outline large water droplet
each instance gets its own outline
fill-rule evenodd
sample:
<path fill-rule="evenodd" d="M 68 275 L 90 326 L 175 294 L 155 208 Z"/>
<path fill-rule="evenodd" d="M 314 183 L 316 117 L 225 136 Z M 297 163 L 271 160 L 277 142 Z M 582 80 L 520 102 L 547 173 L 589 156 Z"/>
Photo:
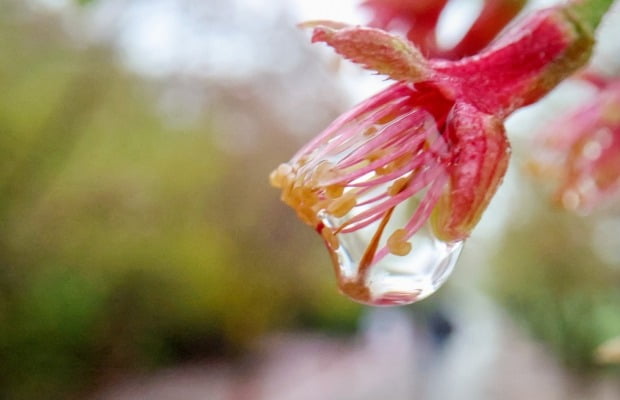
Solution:
<path fill-rule="evenodd" d="M 337 235 L 339 244 L 337 248 L 326 242 L 331 255 L 340 290 L 346 295 L 357 302 L 370 305 L 400 305 L 409 304 L 424 299 L 438 290 L 452 272 L 463 245 L 463 241 L 447 243 L 436 238 L 428 221 L 410 240 L 412 248 L 408 255 L 402 256 L 388 254 L 374 263 L 368 263 L 368 247 L 377 228 L 377 223 L 351 233 Z M 322 220 L 326 227 L 334 226 L 336 222 L 326 214 L 321 214 Z M 378 244 L 379 250 L 384 244 L 387 238 L 383 237 Z M 386 228 L 386 232 L 390 232 L 393 228 L 391 222 Z"/>

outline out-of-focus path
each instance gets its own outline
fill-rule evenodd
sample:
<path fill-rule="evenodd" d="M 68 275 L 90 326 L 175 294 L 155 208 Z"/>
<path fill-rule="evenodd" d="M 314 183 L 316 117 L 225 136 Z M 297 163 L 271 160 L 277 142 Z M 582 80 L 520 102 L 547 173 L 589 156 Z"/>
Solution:
<path fill-rule="evenodd" d="M 577 400 L 620 400 L 620 382 L 611 378 L 588 383 L 576 379 L 560 367 L 541 346 L 531 341 L 504 318 L 493 311 L 466 315 L 466 322 L 456 320 L 454 333 L 441 346 L 431 339 L 427 330 L 413 324 L 410 316 L 402 310 L 372 310 L 364 320 L 358 336 L 348 339 L 306 334 L 275 334 L 263 340 L 258 351 L 240 365 L 217 363 L 180 367 L 160 372 L 152 376 L 122 382 L 95 396 L 95 400 L 410 400 Z"/>

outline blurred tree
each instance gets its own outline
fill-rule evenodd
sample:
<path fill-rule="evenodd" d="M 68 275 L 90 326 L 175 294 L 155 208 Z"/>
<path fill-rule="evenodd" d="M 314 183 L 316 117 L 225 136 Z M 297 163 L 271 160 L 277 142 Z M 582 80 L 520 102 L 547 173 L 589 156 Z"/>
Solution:
<path fill-rule="evenodd" d="M 602 261 L 592 249 L 593 220 L 581 218 L 550 208 L 543 199 L 536 199 L 536 204 L 529 204 L 524 196 L 519 200 L 512 200 L 525 206 L 515 212 L 505 233 L 504 240 L 495 253 L 491 278 L 493 290 L 507 308 L 534 336 L 552 349 L 559 358 L 577 370 L 590 370 L 596 366 L 595 350 L 603 342 L 620 334 L 620 270 Z M 599 218 L 609 217 L 602 213 Z"/>
<path fill-rule="evenodd" d="M 295 70 L 223 84 L 220 79 L 172 77 L 166 82 L 144 80 L 118 67 L 112 47 L 85 42 L 67 33 L 53 16 L 33 11 L 24 2 L 10 1 L 0 4 L 0 85 L 4 90 L 0 102 L 0 358 L 0 398 L 31 399 L 46 393 L 46 398 L 81 398 L 95 387 L 125 374 L 184 360 L 238 352 L 251 345 L 256 338 L 272 329 L 317 326 L 334 331 L 351 331 L 360 308 L 337 295 L 329 272 L 330 264 L 313 233 L 296 230 L 291 213 L 281 207 L 273 191 L 259 189 L 274 161 L 297 146 L 277 108 L 290 102 L 285 93 L 312 93 L 318 86 L 303 57 Z M 177 83 L 208 93 L 208 100 L 198 104 L 199 116 L 189 123 L 173 123 L 156 111 L 163 94 Z M 245 115 L 259 139 L 255 147 L 243 153 L 225 152 L 219 144 L 222 136 L 236 134 L 238 115 Z M 273 88 L 291 80 L 302 69 L 307 76 L 285 91 L 273 92 Z M 328 80 L 322 90 L 337 99 Z"/>

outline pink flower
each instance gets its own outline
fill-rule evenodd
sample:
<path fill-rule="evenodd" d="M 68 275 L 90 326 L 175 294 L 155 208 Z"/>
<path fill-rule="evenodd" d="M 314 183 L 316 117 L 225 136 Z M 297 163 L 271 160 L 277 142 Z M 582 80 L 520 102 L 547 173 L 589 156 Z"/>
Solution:
<path fill-rule="evenodd" d="M 587 60 L 592 45 L 591 28 L 564 8 L 551 8 L 534 14 L 508 32 L 481 54 L 455 61 L 428 60 L 409 42 L 382 30 L 324 22 L 306 24 L 314 27 L 313 41 L 326 42 L 344 57 L 397 80 L 394 84 L 345 113 L 305 146 L 287 163 L 280 165 L 270 176 L 272 185 L 282 190 L 282 200 L 294 209 L 302 220 L 321 234 L 331 254 L 341 290 L 355 300 L 370 304 L 401 304 L 416 301 L 434 292 L 450 273 L 462 244 L 478 221 L 500 183 L 507 168 L 509 148 L 502 120 L 517 108 L 534 102 Z"/>
<path fill-rule="evenodd" d="M 552 122 L 541 134 L 536 147 L 540 150 L 536 157 L 529 165 L 530 171 L 540 176 L 547 176 L 558 182 L 558 186 L 553 196 L 553 201 L 565 208 L 583 213 L 587 213 L 604 201 L 620 192 L 620 79 L 608 79 L 590 75 L 587 79 L 598 87 L 599 92 L 593 100 L 571 113 Z"/>
<path fill-rule="evenodd" d="M 418 46 L 422 53 L 430 57 L 456 59 L 474 54 L 486 46 L 523 8 L 528 0 L 485 0 L 482 10 L 463 38 L 452 48 L 446 49 L 440 48 L 437 43 L 437 26 L 440 16 L 448 2 L 447 0 L 366 0 L 362 5 L 373 11 L 373 18 L 369 25 L 390 31 L 404 29 L 407 33 L 407 38 Z"/>
<path fill-rule="evenodd" d="M 438 48 L 435 35 L 435 31 L 440 15 L 448 0 L 424 0 L 414 1 L 392 0 L 366 0 L 361 5 L 369 9 L 373 12 L 373 19 L 370 21 L 369 26 L 383 29 L 390 31 L 400 28 L 404 28 L 410 41 L 416 44 L 422 53 L 431 56 L 439 56 L 442 51 Z"/>

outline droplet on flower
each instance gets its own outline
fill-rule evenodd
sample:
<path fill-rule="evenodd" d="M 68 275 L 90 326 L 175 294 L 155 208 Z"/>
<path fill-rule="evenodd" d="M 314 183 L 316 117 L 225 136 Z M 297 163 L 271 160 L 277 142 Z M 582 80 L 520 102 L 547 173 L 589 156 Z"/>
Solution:
<path fill-rule="evenodd" d="M 428 222 L 405 242 L 401 228 L 394 230 L 391 237 L 389 233 L 394 223 L 388 222 L 381 238 L 375 239 L 376 234 L 380 229 L 381 220 L 355 232 L 334 234 L 329 227 L 335 220 L 326 213 L 321 213 L 322 221 L 328 234 L 322 233 L 332 258 L 339 288 L 343 294 L 358 302 L 370 305 L 400 305 L 409 304 L 423 299 L 437 291 L 450 275 L 458 258 L 464 242 L 462 241 L 447 243 L 436 238 Z M 376 240 L 375 249 L 381 248 L 386 243 L 390 251 L 373 265 L 368 250 Z M 402 249 L 404 245 L 405 252 L 395 255 L 391 248 Z M 338 243 L 337 247 L 327 243 L 332 241 Z M 392 217 L 398 220 L 400 216 L 395 213 Z"/>
<path fill-rule="evenodd" d="M 321 235 L 331 256 L 340 290 L 355 301 L 371 305 L 396 305 L 407 304 L 423 299 L 436 291 L 450 274 L 462 247 L 462 240 L 447 241 L 440 240 L 429 222 L 433 209 L 446 189 L 449 179 L 448 167 L 451 160 L 449 146 L 439 129 L 443 127 L 445 118 L 442 113 L 449 111 L 450 103 L 442 97 L 430 97 L 437 102 L 428 110 L 418 106 L 418 102 L 429 100 L 414 87 L 400 82 L 386 92 L 370 99 L 336 121 L 295 155 L 290 162 L 277 168 L 271 177 L 271 183 L 282 190 L 282 200 L 297 211 L 298 216 Z"/>

